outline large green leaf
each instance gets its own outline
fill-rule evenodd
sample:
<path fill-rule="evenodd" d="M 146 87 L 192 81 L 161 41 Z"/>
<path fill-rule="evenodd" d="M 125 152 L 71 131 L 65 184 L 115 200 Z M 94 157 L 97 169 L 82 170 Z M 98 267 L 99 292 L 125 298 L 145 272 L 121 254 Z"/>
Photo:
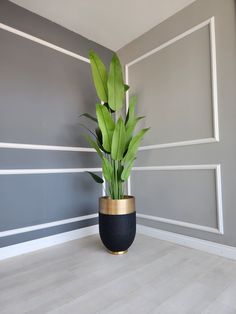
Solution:
<path fill-rule="evenodd" d="M 118 111 L 122 108 L 124 99 L 125 91 L 123 79 L 122 69 L 118 56 L 114 54 L 110 64 L 110 68 L 108 78 L 107 84 L 108 88 L 108 101 L 109 105 L 114 111 Z"/>
<path fill-rule="evenodd" d="M 126 138 L 126 132 L 124 123 L 122 118 L 120 117 L 117 122 L 115 128 L 112 139 L 111 155 L 113 160 L 121 160 L 123 157 L 124 152 L 125 148 Z"/>
<path fill-rule="evenodd" d="M 125 125 L 126 125 L 126 148 L 127 148 L 132 138 L 133 132 L 135 128 L 138 121 L 144 118 L 143 116 L 139 117 L 136 117 L 135 113 L 135 109 L 137 100 L 137 97 L 136 96 L 132 96 L 129 101 L 129 106 L 128 113 L 127 113 Z"/>
<path fill-rule="evenodd" d="M 111 182 L 113 177 L 113 171 L 112 166 L 108 160 L 104 157 L 102 161 L 102 168 L 103 174 L 105 178 L 105 179 L 107 182 Z"/>
<path fill-rule="evenodd" d="M 135 110 L 137 99 L 138 98 L 134 95 L 135 96 L 131 96 L 129 100 L 129 105 L 128 112 L 127 114 L 125 123 L 126 125 L 126 127 L 130 120 L 131 122 L 135 117 Z"/>
<path fill-rule="evenodd" d="M 126 148 L 127 148 L 132 138 L 133 133 L 136 126 L 139 120 L 143 119 L 145 117 L 143 116 L 135 118 L 134 118 L 130 120 L 129 119 L 129 123 L 127 123 L 126 132 L 126 146 L 125 144 Z"/>
<path fill-rule="evenodd" d="M 88 171 L 87 170 L 87 174 L 88 172 L 95 181 L 96 182 L 102 184 L 104 181 L 102 178 L 92 172 Z"/>
<path fill-rule="evenodd" d="M 104 106 L 100 104 L 96 104 L 96 112 L 99 126 L 101 130 L 102 134 L 102 144 L 104 148 L 108 153 L 111 152 L 112 139 L 113 133 L 115 126 L 115 124 L 107 108 Z"/>
<path fill-rule="evenodd" d="M 125 181 L 129 178 L 133 165 L 135 158 L 134 158 L 130 160 L 125 166 L 121 174 L 121 178 L 124 182 Z"/>
<path fill-rule="evenodd" d="M 91 50 L 89 53 L 89 57 L 91 66 L 92 74 L 94 83 L 99 99 L 103 101 L 103 102 L 107 102 L 108 100 L 107 80 L 107 72 L 106 68 L 104 64 L 100 58 L 95 52 Z"/>
<path fill-rule="evenodd" d="M 149 129 L 150 128 L 145 128 L 147 129 L 142 129 L 137 135 L 133 137 L 129 144 L 127 152 L 124 158 L 125 163 L 127 163 L 131 161 L 131 160 L 135 158 L 138 148 L 142 139 L 144 135 Z"/>
<path fill-rule="evenodd" d="M 85 137 L 88 142 L 89 142 L 90 146 L 96 150 L 100 158 L 103 158 L 103 155 L 98 145 L 90 136 L 86 135 Z"/>

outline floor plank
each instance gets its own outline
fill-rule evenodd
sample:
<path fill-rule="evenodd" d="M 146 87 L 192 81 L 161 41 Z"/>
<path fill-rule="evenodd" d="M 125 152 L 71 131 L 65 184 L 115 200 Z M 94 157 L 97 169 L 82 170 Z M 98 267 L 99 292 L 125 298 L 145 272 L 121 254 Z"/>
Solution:
<path fill-rule="evenodd" d="M 223 313 L 236 313 L 236 262 L 195 250 L 141 235 L 137 235 L 135 242 L 126 255 L 120 256 L 114 256 L 107 253 L 102 246 L 98 236 L 92 236 L 29 254 L 13 258 L 0 262 L 0 314 L 20 314 L 27 313 L 42 314 L 46 313 L 55 314 L 89 314 L 97 313 L 101 314 L 138 313 L 178 313 Z"/>

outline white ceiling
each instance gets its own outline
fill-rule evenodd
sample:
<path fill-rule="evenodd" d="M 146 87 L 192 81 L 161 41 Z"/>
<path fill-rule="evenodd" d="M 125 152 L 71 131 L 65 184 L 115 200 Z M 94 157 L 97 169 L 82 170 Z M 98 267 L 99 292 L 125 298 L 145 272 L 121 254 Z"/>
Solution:
<path fill-rule="evenodd" d="M 152 28 L 196 0 L 10 0 L 13 2 L 66 28 L 82 35 L 106 47 L 116 51 L 139 36 L 143 34 Z"/>

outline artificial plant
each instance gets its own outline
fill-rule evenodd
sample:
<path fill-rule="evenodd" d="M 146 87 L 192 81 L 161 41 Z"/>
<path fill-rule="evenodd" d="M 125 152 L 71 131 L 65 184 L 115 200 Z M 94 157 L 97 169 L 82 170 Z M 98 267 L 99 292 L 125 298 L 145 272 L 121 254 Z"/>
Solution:
<path fill-rule="evenodd" d="M 93 80 L 97 94 L 101 102 L 96 104 L 96 118 L 87 113 L 81 115 L 92 120 L 96 125 L 94 131 L 89 131 L 93 136 L 85 135 L 91 147 L 95 149 L 102 162 L 102 172 L 106 182 L 106 194 L 113 199 L 124 199 L 124 184 L 128 179 L 130 175 L 140 142 L 145 134 L 148 130 L 148 128 L 143 129 L 135 135 L 132 135 L 139 120 L 143 118 L 135 116 L 136 97 L 132 96 L 129 101 L 129 108 L 123 120 L 122 115 L 122 109 L 124 105 L 125 95 L 130 86 L 124 84 L 122 67 L 118 56 L 114 54 L 110 63 L 108 73 L 106 67 L 98 55 L 94 51 L 90 51 L 89 56 Z M 94 173 L 90 172 L 90 174 L 97 183 L 103 183 L 103 179 Z"/>

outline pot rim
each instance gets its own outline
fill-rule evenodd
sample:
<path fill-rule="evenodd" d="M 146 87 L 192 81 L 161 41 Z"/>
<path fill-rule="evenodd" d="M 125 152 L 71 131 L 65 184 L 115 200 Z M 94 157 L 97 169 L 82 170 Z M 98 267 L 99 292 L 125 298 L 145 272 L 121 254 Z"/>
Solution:
<path fill-rule="evenodd" d="M 135 196 L 125 195 L 123 199 L 113 199 L 108 196 L 103 196 L 99 198 L 99 211 L 101 214 L 114 215 L 121 215 L 130 214 L 135 212 Z"/>
<path fill-rule="evenodd" d="M 131 199 L 135 199 L 135 196 L 129 195 L 124 195 L 124 198 L 120 199 L 113 199 L 109 196 L 102 196 L 98 198 L 100 199 L 104 199 L 112 201 L 121 201 Z"/>

